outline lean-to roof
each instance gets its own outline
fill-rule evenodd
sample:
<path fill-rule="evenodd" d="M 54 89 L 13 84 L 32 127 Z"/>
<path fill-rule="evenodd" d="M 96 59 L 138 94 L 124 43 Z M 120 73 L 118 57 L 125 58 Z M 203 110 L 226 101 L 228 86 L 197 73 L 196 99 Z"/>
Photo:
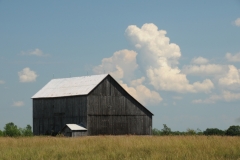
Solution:
<path fill-rule="evenodd" d="M 66 124 L 66 126 L 68 126 L 70 130 L 87 130 L 87 129 L 79 125 L 75 124 Z"/>

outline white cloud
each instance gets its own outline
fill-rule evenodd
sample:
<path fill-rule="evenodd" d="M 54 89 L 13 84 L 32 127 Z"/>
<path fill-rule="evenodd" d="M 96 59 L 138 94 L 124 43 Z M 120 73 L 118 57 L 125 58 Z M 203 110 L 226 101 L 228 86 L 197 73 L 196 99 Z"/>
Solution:
<path fill-rule="evenodd" d="M 239 27 L 240 27 L 240 18 L 237 18 L 234 22 L 235 25 Z"/>
<path fill-rule="evenodd" d="M 137 58 L 139 67 L 145 72 L 148 79 L 155 89 L 160 90 L 172 91 L 179 92 L 211 92 L 209 91 L 215 87 L 211 81 L 212 80 L 207 79 L 202 82 L 197 82 L 190 84 L 185 74 L 181 73 L 181 70 L 177 66 L 178 60 L 181 56 L 181 54 L 179 46 L 173 43 L 170 43 L 170 39 L 166 35 L 167 32 L 163 30 L 158 30 L 157 26 L 151 23 L 152 24 L 145 24 L 140 28 L 134 25 L 129 26 L 126 30 L 126 34 L 137 49 L 139 54 Z"/>
<path fill-rule="evenodd" d="M 166 63 L 169 65 L 173 65 L 178 64 L 178 60 L 181 56 L 181 54 L 179 46 L 173 43 L 170 43 L 170 39 L 169 38 L 165 36 L 167 32 L 164 30 L 158 30 L 157 26 L 151 23 L 149 24 L 145 24 L 140 28 L 134 25 L 130 25 L 126 30 L 126 34 L 132 42 L 141 53 L 140 55 L 139 55 L 141 63 L 142 64 L 146 63 L 147 64 L 143 67 L 146 67 L 153 62 L 152 66 L 160 66 L 158 65 L 162 63 Z"/>
<path fill-rule="evenodd" d="M 31 68 L 26 67 L 28 68 L 24 68 L 22 71 L 18 72 L 18 74 L 20 82 L 31 82 L 36 81 L 37 76 L 39 76 L 33 71 L 29 69 Z"/>
<path fill-rule="evenodd" d="M 27 55 L 40 56 L 38 57 L 44 56 L 48 56 L 48 54 L 44 54 L 40 49 L 36 48 L 35 50 L 28 51 L 26 52 L 22 51 L 21 54 L 23 55 Z"/>
<path fill-rule="evenodd" d="M 17 102 L 13 102 L 12 106 L 17 107 L 19 107 L 24 106 L 24 102 L 22 101 L 15 101 Z"/>
<path fill-rule="evenodd" d="M 128 84 L 120 83 L 123 88 L 131 95 L 137 100 L 144 105 L 148 104 L 151 105 L 155 105 L 161 102 L 162 101 L 162 97 L 157 92 L 153 91 L 152 91 L 144 85 L 142 84 L 137 84 L 133 87 L 126 85 Z"/>
<path fill-rule="evenodd" d="M 230 54 L 232 53 L 227 53 L 226 56 L 225 56 L 228 61 L 233 62 L 240 62 L 240 53 L 238 53 L 234 55 Z"/>
<path fill-rule="evenodd" d="M 189 92 L 195 93 L 199 92 L 203 92 L 208 93 L 214 88 L 214 85 L 210 79 L 207 79 L 202 82 L 194 82 L 193 84 L 189 84 L 189 82 L 185 74 L 181 74 L 179 69 L 177 68 L 175 68 L 173 69 L 168 66 L 164 67 L 161 67 L 157 69 L 151 69 L 147 70 L 148 78 L 149 78 L 151 83 L 156 89 L 160 90 L 173 91 L 182 93 Z"/>
<path fill-rule="evenodd" d="M 136 69 L 138 66 L 136 62 L 136 58 L 137 54 L 135 51 L 127 50 L 122 50 L 115 52 L 112 57 L 103 59 L 101 64 L 100 65 L 93 68 L 93 72 L 99 74 L 105 73 L 109 73 L 117 80 L 124 79 L 129 81 L 132 77 L 133 79 L 133 73 Z"/>
<path fill-rule="evenodd" d="M 5 84 L 5 81 L 1 80 L 0 79 L 0 84 Z"/>
<path fill-rule="evenodd" d="M 225 101 L 229 101 L 240 100 L 240 93 L 236 93 L 228 91 L 223 91 L 223 94 L 222 94 Z"/>
<path fill-rule="evenodd" d="M 236 87 L 240 87 L 240 78 L 239 71 L 235 66 L 231 65 L 227 66 L 229 67 L 229 71 L 228 72 L 224 77 L 220 78 L 218 82 L 220 83 L 218 84 L 225 87 L 229 87 L 229 89 L 234 88 L 236 89 Z"/>
<path fill-rule="evenodd" d="M 142 84 L 145 80 L 145 77 L 141 77 L 141 78 L 134 80 L 131 81 L 131 85 L 133 86 L 137 86 Z"/>
<path fill-rule="evenodd" d="M 182 73 L 194 75 L 203 76 L 210 76 L 223 75 L 227 73 L 228 71 L 228 66 L 226 65 L 209 64 L 208 64 L 204 65 L 185 65 L 182 70 Z"/>
<path fill-rule="evenodd" d="M 143 77 L 139 79 L 134 79 L 135 75 L 134 74 L 135 71 L 138 67 L 136 60 L 137 53 L 135 51 L 125 50 L 121 50 L 116 52 L 111 57 L 103 59 L 101 64 L 93 68 L 93 72 L 99 74 L 105 72 L 105 73 L 109 73 L 120 83 L 123 88 L 137 100 L 141 103 L 145 105 L 147 104 L 152 105 L 159 103 L 162 99 L 158 92 L 152 91 L 143 84 L 144 80 L 145 82 L 145 77 Z M 130 85 L 126 84 L 127 81 Z"/>
<path fill-rule="evenodd" d="M 191 63 L 196 64 L 205 64 L 209 62 L 208 59 L 201 57 L 197 57 L 199 58 L 194 58 L 191 62 Z"/>

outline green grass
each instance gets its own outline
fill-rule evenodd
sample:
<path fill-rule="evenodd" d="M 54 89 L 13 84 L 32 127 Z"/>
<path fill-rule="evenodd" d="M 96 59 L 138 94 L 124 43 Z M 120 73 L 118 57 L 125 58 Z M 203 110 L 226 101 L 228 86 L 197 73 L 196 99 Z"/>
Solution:
<path fill-rule="evenodd" d="M 0 137 L 0 159 L 43 159 L 95 159 L 93 160 L 102 159 L 112 159 L 110 160 L 118 159 L 170 159 L 200 159 L 204 160 L 225 159 L 240 159 L 240 137 L 218 136 L 89 136 L 74 138 L 50 137 L 26 137 L 12 138 Z"/>

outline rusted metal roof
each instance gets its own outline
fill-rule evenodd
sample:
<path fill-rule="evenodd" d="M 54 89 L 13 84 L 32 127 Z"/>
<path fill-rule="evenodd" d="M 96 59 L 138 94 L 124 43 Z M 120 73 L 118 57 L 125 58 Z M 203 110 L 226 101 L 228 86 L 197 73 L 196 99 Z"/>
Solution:
<path fill-rule="evenodd" d="M 69 127 L 69 129 L 74 130 L 87 130 L 87 129 L 79 125 L 75 124 L 67 124 L 65 125 Z"/>
<path fill-rule="evenodd" d="M 69 78 L 55 79 L 53 79 L 48 83 L 40 90 L 33 96 L 30 98 L 42 98 L 61 97 L 69 96 L 82 95 L 86 95 L 90 93 L 104 78 L 108 76 L 108 74 L 104 74 L 102 75 L 98 75 L 86 76 Z"/>

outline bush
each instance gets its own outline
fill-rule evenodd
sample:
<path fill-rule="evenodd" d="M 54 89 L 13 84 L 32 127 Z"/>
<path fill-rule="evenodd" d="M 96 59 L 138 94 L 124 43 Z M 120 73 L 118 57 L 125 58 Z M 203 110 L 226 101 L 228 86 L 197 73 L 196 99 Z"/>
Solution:
<path fill-rule="evenodd" d="M 0 137 L 3 136 L 3 131 L 0 130 Z"/>

